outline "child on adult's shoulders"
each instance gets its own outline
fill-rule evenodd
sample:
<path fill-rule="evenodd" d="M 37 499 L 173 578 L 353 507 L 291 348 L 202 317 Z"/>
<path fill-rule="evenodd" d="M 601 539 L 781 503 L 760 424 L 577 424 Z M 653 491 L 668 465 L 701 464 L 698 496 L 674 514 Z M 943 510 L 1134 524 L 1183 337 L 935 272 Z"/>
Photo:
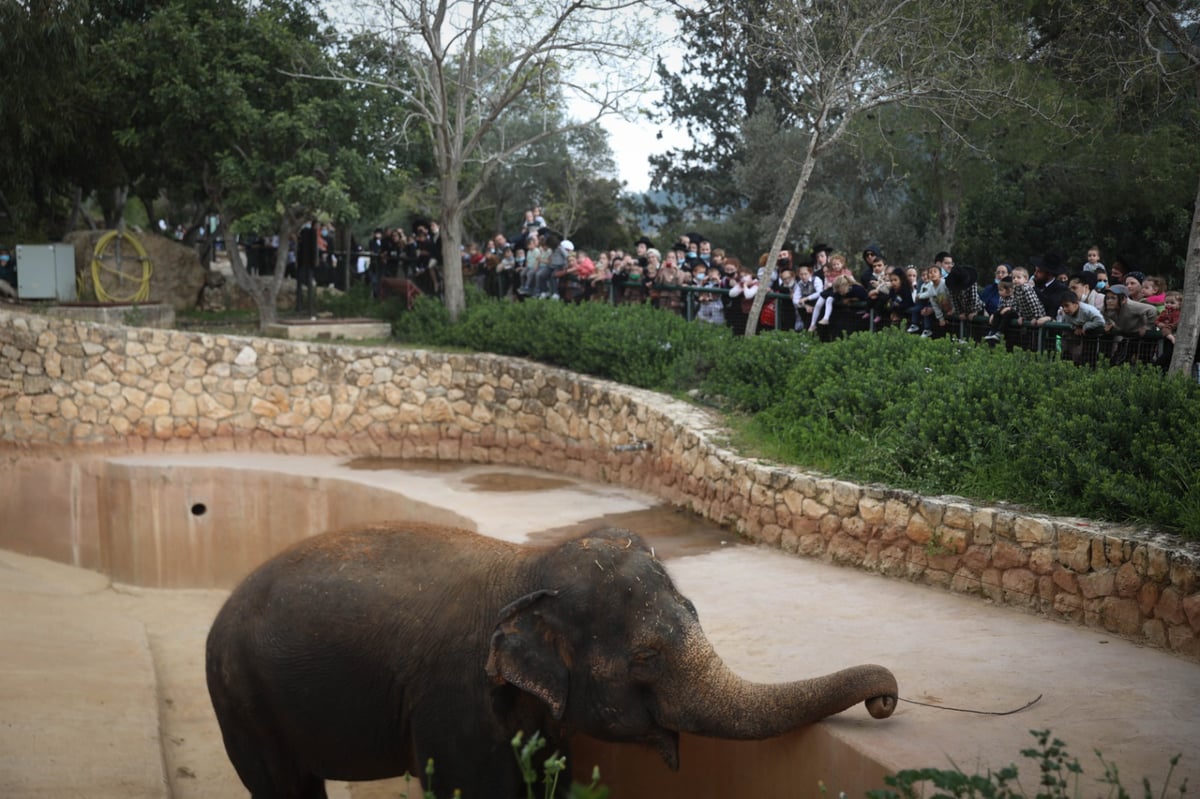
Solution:
<path fill-rule="evenodd" d="M 1092 273 L 1099 271 L 1103 271 L 1105 268 L 1101 262 L 1100 248 L 1094 245 L 1087 250 L 1085 263 L 1082 266 L 1082 271 Z"/>

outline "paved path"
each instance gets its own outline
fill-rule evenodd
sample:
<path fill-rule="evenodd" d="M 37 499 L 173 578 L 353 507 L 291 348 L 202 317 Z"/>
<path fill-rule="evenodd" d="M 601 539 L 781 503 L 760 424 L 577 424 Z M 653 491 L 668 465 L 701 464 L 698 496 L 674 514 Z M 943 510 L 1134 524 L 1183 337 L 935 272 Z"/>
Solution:
<path fill-rule="evenodd" d="M 987 710 L 1015 709 L 1041 694 L 1038 704 L 1013 716 L 961 714 L 903 703 L 889 721 L 873 721 L 860 707 L 822 723 L 836 736 L 894 768 L 956 764 L 970 771 L 1020 762 L 1028 790 L 1036 777 L 1018 754 L 1033 743 L 1028 730 L 1051 728 L 1081 761 L 1089 779 L 1102 774 L 1092 750 L 1116 762 L 1134 794 L 1143 775 L 1160 786 L 1172 754 L 1184 754 L 1176 775 L 1200 787 L 1200 666 L 1161 651 L 1134 646 L 1099 631 L 1076 628 L 971 599 L 766 550 L 718 541 L 721 532 L 696 524 L 700 545 L 679 546 L 678 527 L 697 523 L 670 511 L 648 511 L 643 524 L 664 524 L 662 552 L 681 590 L 694 600 L 709 637 L 732 667 L 749 678 L 772 681 L 813 675 L 864 661 L 891 666 L 907 699 Z M 224 754 L 203 682 L 203 640 L 226 592 L 146 590 L 111 586 L 103 575 L 0 551 L 0 797 L 7 799 L 82 797 L 109 799 L 230 797 L 246 796 Z M 577 523 L 651 499 L 625 493 L 620 502 L 606 505 L 606 491 L 596 491 L 594 505 L 580 504 L 578 490 L 571 492 L 574 518 L 557 508 L 555 524 Z M 495 525 L 495 496 L 454 494 L 455 512 Z M 331 786 L 330 796 L 396 797 L 405 790 L 394 782 L 386 785 Z M 510 501 L 510 530 L 536 530 L 535 514 Z M 555 488 L 546 488 L 528 506 L 555 501 Z M 1107 792 L 1086 783 L 1081 796 L 1103 796 Z M 813 793 L 792 787 L 778 796 L 807 796 Z"/>

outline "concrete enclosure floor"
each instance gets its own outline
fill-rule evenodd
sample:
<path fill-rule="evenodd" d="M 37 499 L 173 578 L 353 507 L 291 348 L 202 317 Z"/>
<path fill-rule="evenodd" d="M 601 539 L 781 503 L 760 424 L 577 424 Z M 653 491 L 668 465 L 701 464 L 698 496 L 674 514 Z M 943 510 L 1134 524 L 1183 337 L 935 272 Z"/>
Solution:
<path fill-rule="evenodd" d="M 518 540 L 541 539 L 611 522 L 641 532 L 654 544 L 679 588 L 696 603 L 705 631 L 732 668 L 752 680 L 777 681 L 813 676 L 859 663 L 881 663 L 895 671 L 903 698 L 936 705 L 1004 712 L 1042 698 L 1022 712 L 1003 716 L 955 712 L 903 703 L 889 720 L 875 721 L 859 706 L 815 726 L 890 769 L 956 765 L 970 772 L 1018 763 L 1026 791 L 1036 791 L 1036 766 L 1018 754 L 1035 743 L 1028 731 L 1050 729 L 1084 765 L 1083 797 L 1107 793 L 1091 781 L 1104 774 L 1093 750 L 1117 765 L 1127 787 L 1136 794 L 1142 776 L 1161 786 L 1174 754 L 1184 755 L 1172 780 L 1200 784 L 1200 720 L 1200 666 L 1169 654 L 973 599 L 739 543 L 730 534 L 623 489 L 503 466 L 387 465 L 355 469 L 339 459 L 241 455 L 141 458 L 149 464 L 225 463 L 230 469 L 289 470 L 368 481 L 469 519 L 482 533 Z M 0 796 L 15 798 L 82 796 L 109 799 L 228 797 L 246 795 L 224 753 L 203 681 L 203 641 L 226 590 L 164 590 L 112 585 L 105 575 L 0 551 Z M 404 795 L 402 782 L 330 787 L 330 795 L 360 798 Z M 684 746 L 684 770 L 737 769 L 737 763 L 706 763 Z M 779 785 L 757 796 L 814 796 L 817 785 Z M 727 796 L 722 781 L 713 779 L 711 796 Z M 825 782 L 837 791 L 835 765 Z"/>

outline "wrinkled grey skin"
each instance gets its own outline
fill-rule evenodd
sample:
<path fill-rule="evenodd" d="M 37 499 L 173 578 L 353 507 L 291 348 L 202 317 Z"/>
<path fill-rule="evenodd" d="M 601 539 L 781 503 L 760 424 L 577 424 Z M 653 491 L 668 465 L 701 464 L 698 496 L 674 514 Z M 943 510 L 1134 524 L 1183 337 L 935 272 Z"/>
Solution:
<path fill-rule="evenodd" d="M 253 797 L 325 797 L 324 780 L 375 780 L 410 773 L 420 776 L 429 757 L 436 763 L 432 789 L 443 796 L 460 787 L 465 798 L 524 795 L 510 741 L 517 731 L 544 733 L 552 750 L 566 751 L 567 738 L 577 730 L 604 740 L 647 744 L 676 769 L 679 732 L 742 740 L 768 738 L 865 702 L 872 717 L 887 718 L 897 704 L 897 681 L 882 666 L 859 666 L 810 680 L 770 685 L 746 682 L 727 669 L 701 631 L 695 607 L 675 589 L 663 566 L 633 532 L 605 529 L 547 549 L 519 546 L 444 527 L 411 525 L 401 528 L 376 527 L 317 536 L 292 547 L 259 567 L 234 591 L 214 622 L 207 644 L 207 682 L 229 757 Z"/>

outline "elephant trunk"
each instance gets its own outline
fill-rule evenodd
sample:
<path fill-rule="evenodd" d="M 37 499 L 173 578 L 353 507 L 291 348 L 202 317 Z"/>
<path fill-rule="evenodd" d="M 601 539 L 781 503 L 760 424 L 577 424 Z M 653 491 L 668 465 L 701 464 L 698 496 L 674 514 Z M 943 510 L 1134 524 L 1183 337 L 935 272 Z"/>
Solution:
<path fill-rule="evenodd" d="M 659 723 L 672 729 L 711 737 L 750 740 L 772 737 L 843 711 L 862 701 L 874 718 L 887 718 L 894 711 L 898 697 L 898 685 L 889 669 L 875 665 L 856 666 L 811 679 L 775 684 L 756 683 L 742 679 L 728 668 L 701 633 L 693 636 L 689 660 L 694 666 L 683 670 L 689 675 L 660 692 Z"/>

